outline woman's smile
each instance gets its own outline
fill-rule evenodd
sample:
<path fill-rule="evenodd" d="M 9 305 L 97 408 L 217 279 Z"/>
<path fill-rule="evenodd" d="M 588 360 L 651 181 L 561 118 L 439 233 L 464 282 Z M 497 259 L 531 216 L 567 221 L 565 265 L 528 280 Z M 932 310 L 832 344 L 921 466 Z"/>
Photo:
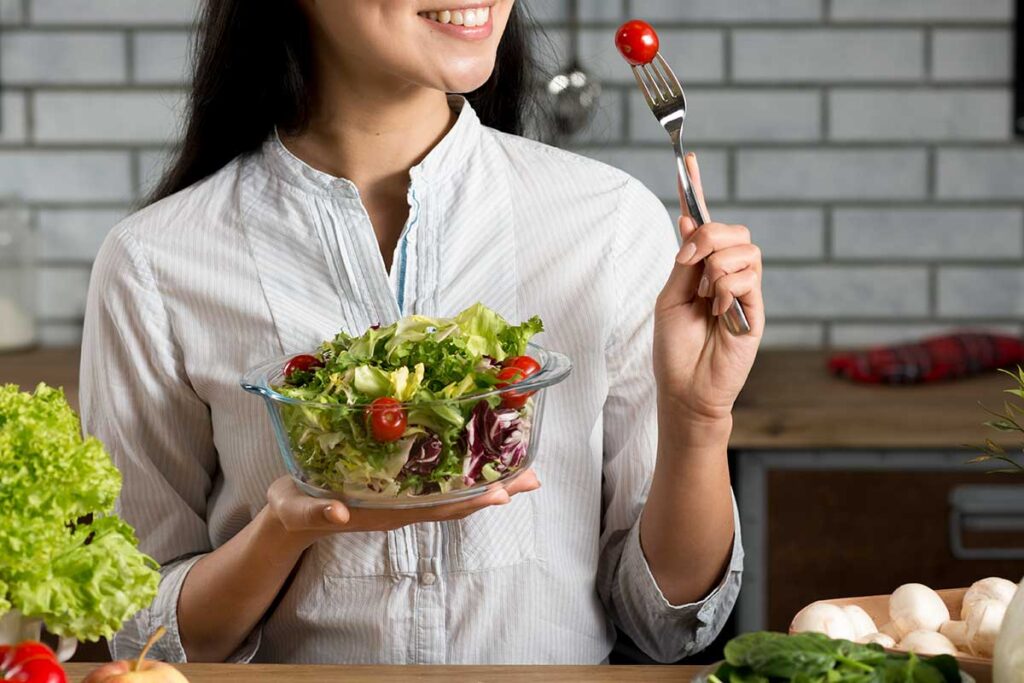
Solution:
<path fill-rule="evenodd" d="M 478 4 L 468 7 L 431 10 L 419 12 L 419 16 L 428 21 L 440 30 L 451 35 L 470 40 L 480 40 L 488 38 L 491 34 L 493 28 L 491 6 Z"/>

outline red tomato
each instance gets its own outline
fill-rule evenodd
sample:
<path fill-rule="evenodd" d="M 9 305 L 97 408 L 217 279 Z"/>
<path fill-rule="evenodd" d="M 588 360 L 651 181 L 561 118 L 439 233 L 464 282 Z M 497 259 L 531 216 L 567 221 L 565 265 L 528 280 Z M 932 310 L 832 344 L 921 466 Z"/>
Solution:
<path fill-rule="evenodd" d="M 314 356 L 304 354 L 296 356 L 289 360 L 284 369 L 284 376 L 286 380 L 290 378 L 293 373 L 298 372 L 306 372 L 316 368 L 322 367 L 324 363 Z"/>
<path fill-rule="evenodd" d="M 33 641 L 26 641 L 14 646 L 0 646 L 0 681 L 6 681 L 20 683 L 67 683 L 65 672 L 57 661 L 53 651 L 44 644 Z"/>
<path fill-rule="evenodd" d="M 534 371 L 528 373 L 518 366 L 509 365 L 501 369 L 496 377 L 500 380 L 495 386 L 500 389 L 516 383 L 533 373 Z M 522 393 L 513 391 L 507 391 L 502 393 L 502 408 L 522 409 L 533 392 Z M 530 357 L 515 357 L 518 358 L 527 358 L 536 365 L 536 362 Z"/>
<path fill-rule="evenodd" d="M 522 379 L 537 373 L 540 369 L 540 365 L 536 360 L 529 356 L 513 356 L 505 359 L 502 363 L 504 368 L 518 368 L 522 373 Z"/>
<path fill-rule="evenodd" d="M 630 20 L 620 26 L 615 35 L 615 45 L 626 61 L 632 65 L 638 65 L 650 63 L 655 57 L 659 50 L 659 40 L 655 31 L 648 23 L 640 20 Z"/>
<path fill-rule="evenodd" d="M 373 400 L 367 410 L 369 418 L 371 431 L 375 439 L 382 442 L 388 442 L 397 440 L 404 434 L 407 424 L 407 416 L 400 403 L 397 399 L 390 397 L 380 397 Z"/>

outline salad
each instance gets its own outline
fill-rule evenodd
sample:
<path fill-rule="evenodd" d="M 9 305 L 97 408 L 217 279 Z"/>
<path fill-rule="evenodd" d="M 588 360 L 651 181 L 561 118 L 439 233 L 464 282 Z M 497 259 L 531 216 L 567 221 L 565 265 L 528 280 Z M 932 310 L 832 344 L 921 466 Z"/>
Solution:
<path fill-rule="evenodd" d="M 410 315 L 388 326 L 375 325 L 356 338 L 344 332 L 323 343 L 315 354 L 297 356 L 288 361 L 274 390 L 283 396 L 303 403 L 281 403 L 281 419 L 295 458 L 312 485 L 358 497 L 379 497 L 443 493 L 506 477 L 524 466 L 535 406 L 531 392 L 508 388 L 541 370 L 538 361 L 526 354 L 528 341 L 544 327 L 537 315 L 516 326 L 479 302 L 450 319 Z"/>

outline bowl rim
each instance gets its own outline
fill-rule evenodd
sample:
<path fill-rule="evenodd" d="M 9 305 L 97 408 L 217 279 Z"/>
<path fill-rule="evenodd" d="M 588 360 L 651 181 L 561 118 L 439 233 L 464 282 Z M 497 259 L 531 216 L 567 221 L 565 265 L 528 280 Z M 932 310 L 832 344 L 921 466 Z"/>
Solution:
<path fill-rule="evenodd" d="M 531 355 L 540 363 L 541 369 L 533 375 L 517 383 L 498 389 L 493 389 L 454 398 L 441 398 L 430 401 L 405 401 L 398 404 L 404 408 L 448 404 L 484 398 L 509 392 L 537 391 L 561 382 L 569 375 L 573 368 L 572 362 L 565 354 L 547 349 L 531 341 L 527 345 Z M 270 382 L 273 377 L 280 374 L 283 367 L 291 359 L 307 351 L 278 356 L 264 361 L 246 371 L 240 380 L 240 385 L 245 391 L 259 395 L 274 402 L 317 409 L 352 409 L 369 407 L 371 402 L 353 403 L 338 403 L 326 401 L 311 401 L 292 398 L 279 393 L 273 387 Z"/>

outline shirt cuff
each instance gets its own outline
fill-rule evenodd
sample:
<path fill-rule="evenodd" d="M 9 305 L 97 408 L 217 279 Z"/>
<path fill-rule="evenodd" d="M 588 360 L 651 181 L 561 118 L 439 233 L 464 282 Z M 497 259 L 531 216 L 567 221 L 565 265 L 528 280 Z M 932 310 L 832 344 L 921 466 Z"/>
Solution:
<path fill-rule="evenodd" d="M 198 555 L 165 565 L 161 569 L 161 578 L 157 596 L 151 605 L 130 620 L 111 642 L 111 654 L 114 659 L 131 659 L 137 657 L 152 632 L 160 626 L 164 626 L 166 633 L 150 650 L 149 658 L 174 663 L 187 663 L 187 658 L 180 637 L 177 608 L 182 587 L 190 570 L 204 555 Z M 229 663 L 248 663 L 255 655 L 261 643 L 262 625 L 257 625 L 245 640 L 225 661 Z"/>
<path fill-rule="evenodd" d="M 699 601 L 676 605 L 668 600 L 656 582 L 640 543 L 639 520 L 630 530 L 625 541 L 620 559 L 615 587 L 619 603 L 626 607 L 622 616 L 627 623 L 627 631 L 647 654 L 659 661 L 674 661 L 702 650 L 712 642 L 724 625 L 734 605 L 740 589 L 744 556 L 737 510 L 734 502 L 735 530 L 729 564 L 719 584 Z"/>

